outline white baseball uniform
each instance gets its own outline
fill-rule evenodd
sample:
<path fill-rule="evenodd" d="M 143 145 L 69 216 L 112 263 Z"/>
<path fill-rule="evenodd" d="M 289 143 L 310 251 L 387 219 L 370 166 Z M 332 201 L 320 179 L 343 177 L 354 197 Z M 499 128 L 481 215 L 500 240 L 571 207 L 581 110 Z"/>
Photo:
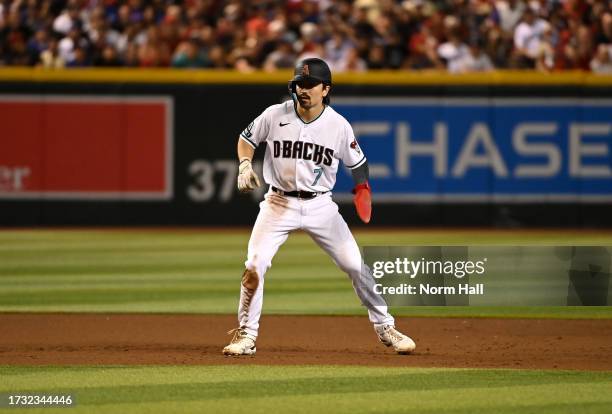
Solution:
<path fill-rule="evenodd" d="M 249 241 L 246 268 L 256 271 L 260 282 L 254 292 L 242 286 L 238 314 L 239 326 L 252 336 L 257 336 L 263 300 L 264 275 L 271 265 L 272 259 L 291 231 L 301 229 L 310 235 L 316 243 L 324 249 L 338 266 L 349 275 L 356 293 L 368 310 L 370 321 L 376 324 L 394 324 L 393 317 L 388 313 L 386 304 L 367 287 L 364 281 L 372 278 L 361 273 L 370 271 L 364 266 L 359 248 L 331 195 L 335 182 L 340 160 L 351 170 L 365 164 L 366 158 L 356 141 L 351 127 L 346 119 L 329 106 L 325 107 L 319 117 L 307 123 L 297 115 L 293 102 L 290 100 L 281 104 L 270 106 L 241 133 L 240 138 L 255 148 L 265 142 L 267 146 L 264 161 L 263 173 L 264 179 L 271 187 L 260 205 L 260 210 Z M 282 197 L 272 191 L 272 185 L 283 192 L 302 191 L 321 193 L 310 200 L 288 196 Z"/>

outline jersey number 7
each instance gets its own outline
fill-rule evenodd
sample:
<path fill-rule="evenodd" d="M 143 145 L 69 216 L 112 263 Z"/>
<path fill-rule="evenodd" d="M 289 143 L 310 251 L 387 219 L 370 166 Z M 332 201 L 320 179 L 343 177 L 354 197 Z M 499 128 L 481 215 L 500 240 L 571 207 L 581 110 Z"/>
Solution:
<path fill-rule="evenodd" d="M 311 185 L 314 186 L 316 185 L 322 174 L 322 168 L 316 168 L 312 171 L 316 174 L 316 177 L 314 181 Z"/>

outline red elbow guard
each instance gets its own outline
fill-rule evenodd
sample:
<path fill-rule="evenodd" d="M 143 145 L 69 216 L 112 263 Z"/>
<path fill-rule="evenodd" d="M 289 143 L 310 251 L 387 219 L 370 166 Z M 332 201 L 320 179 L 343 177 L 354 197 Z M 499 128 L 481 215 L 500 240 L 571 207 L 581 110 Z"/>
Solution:
<path fill-rule="evenodd" d="M 352 192 L 355 195 L 353 200 L 357 213 L 362 221 L 367 224 L 371 218 L 371 189 L 368 182 L 364 182 L 355 186 Z"/>

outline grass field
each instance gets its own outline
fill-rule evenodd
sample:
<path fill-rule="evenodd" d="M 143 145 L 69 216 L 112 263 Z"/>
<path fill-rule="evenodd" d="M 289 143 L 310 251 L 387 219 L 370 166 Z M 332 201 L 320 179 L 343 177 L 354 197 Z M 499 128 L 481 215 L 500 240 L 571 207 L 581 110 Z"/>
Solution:
<path fill-rule="evenodd" d="M 7 393 L 72 393 L 78 405 L 66 412 L 63 408 L 47 408 L 23 412 L 130 413 L 216 412 L 231 413 L 287 412 L 388 413 L 607 413 L 612 411 L 612 372 L 398 368 L 338 366 L 227 366 L 52 366 L 46 367 L 0 366 L 0 392 L 5 402 Z M 0 312 L 97 312 L 234 313 L 249 233 L 245 230 L 232 232 L 164 230 L 102 231 L 84 230 L 0 231 Z M 272 314 L 365 314 L 346 278 L 306 235 L 295 233 L 281 249 L 266 279 L 265 313 Z M 612 233 L 586 232 L 381 231 L 356 232 L 359 245 L 447 245 L 488 244 L 527 245 L 612 245 Z M 612 307 L 506 308 L 413 308 L 395 308 L 395 315 L 576 318 L 612 318 Z M 0 412 L 17 412 L 5 406 Z"/>
<path fill-rule="evenodd" d="M 612 404 L 612 377 L 607 373 L 564 371 L 540 371 L 340 367 L 273 367 L 210 366 L 206 367 L 128 367 L 19 368 L 11 367 L 0 368 L 1 378 L 0 393 L 72 394 L 76 402 L 75 408 L 39 409 L 43 413 L 61 412 L 82 413 L 170 413 L 181 412 L 224 413 L 317 412 L 354 413 L 358 412 L 385 413 L 411 412 L 418 413 L 597 413 L 608 412 Z M 0 411 L 15 412 L 13 408 Z"/>
<path fill-rule="evenodd" d="M 225 233 L 218 231 L 58 231 L 0 231 L 0 311 L 121 312 L 199 313 L 234 313 L 249 234 L 247 230 Z M 265 312 L 269 314 L 363 314 L 364 310 L 353 291 L 347 278 L 315 244 L 307 235 L 299 233 L 291 236 L 286 244 L 281 247 L 266 278 Z M 381 231 L 356 232 L 359 245 L 463 245 L 467 244 L 548 245 L 582 244 L 587 245 L 612 245 L 612 233 L 559 232 L 405 231 Z M 569 308 L 565 307 L 502 308 L 496 307 L 413 307 L 394 309 L 396 315 L 433 316 L 482 316 L 590 318 L 612 318 L 612 307 Z"/>

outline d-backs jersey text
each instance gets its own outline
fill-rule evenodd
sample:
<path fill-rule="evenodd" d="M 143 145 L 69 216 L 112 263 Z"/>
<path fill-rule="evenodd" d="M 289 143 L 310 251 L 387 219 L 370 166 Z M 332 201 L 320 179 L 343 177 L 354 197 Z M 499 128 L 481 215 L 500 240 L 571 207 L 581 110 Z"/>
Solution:
<path fill-rule="evenodd" d="M 293 102 L 289 100 L 284 103 L 270 106 L 240 134 L 240 138 L 255 148 L 263 142 L 267 144 L 264 160 L 263 173 L 265 182 L 285 191 L 296 191 L 325 192 L 333 189 L 340 159 L 349 170 L 362 166 L 366 159 L 355 138 L 352 128 L 346 119 L 329 106 L 326 106 L 318 118 L 306 123 L 297 115 Z"/>

